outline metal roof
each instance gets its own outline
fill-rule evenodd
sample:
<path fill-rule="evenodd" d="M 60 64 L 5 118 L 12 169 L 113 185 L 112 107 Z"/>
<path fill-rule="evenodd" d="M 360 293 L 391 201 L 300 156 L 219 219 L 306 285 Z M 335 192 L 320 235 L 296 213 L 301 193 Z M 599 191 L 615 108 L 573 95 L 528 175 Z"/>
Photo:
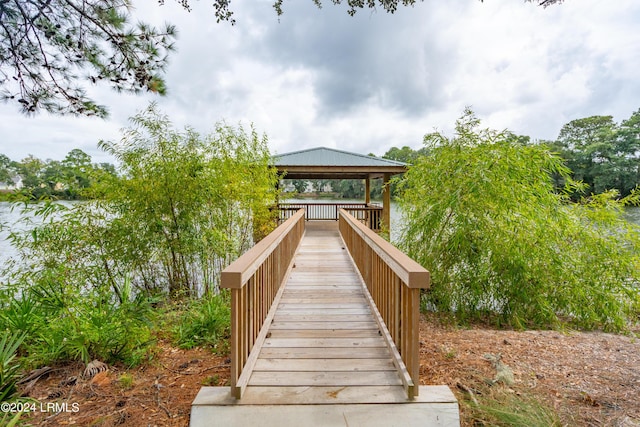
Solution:
<path fill-rule="evenodd" d="M 286 178 L 293 179 L 301 179 L 322 178 L 329 179 L 356 178 L 361 179 L 381 176 L 385 173 L 396 174 L 405 172 L 408 166 L 406 163 L 324 147 L 314 148 L 276 155 L 271 158 L 280 172 L 286 173 Z"/>
<path fill-rule="evenodd" d="M 365 155 L 334 149 L 322 147 L 307 149 L 273 156 L 275 166 L 283 165 L 292 166 L 357 166 L 370 166 L 374 167 L 397 166 L 402 166 L 407 167 L 406 163 Z"/>

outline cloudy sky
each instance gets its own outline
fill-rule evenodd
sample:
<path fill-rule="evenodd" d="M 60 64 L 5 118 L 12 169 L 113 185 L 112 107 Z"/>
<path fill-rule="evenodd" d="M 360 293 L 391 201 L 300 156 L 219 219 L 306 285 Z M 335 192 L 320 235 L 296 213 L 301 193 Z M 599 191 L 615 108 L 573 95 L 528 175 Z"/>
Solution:
<path fill-rule="evenodd" d="M 30 154 L 43 159 L 62 159 L 72 148 L 81 148 L 97 161 L 114 161 L 96 147 L 99 139 L 118 140 L 128 118 L 155 100 L 178 128 L 189 125 L 206 134 L 218 120 L 248 126 L 253 123 L 259 132 L 267 134 L 271 151 L 279 153 L 320 146 L 381 155 L 393 146 L 421 147 L 423 134 L 438 129 L 448 134 L 465 106 L 470 105 L 487 127 L 510 130 L 537 139 L 555 139 L 562 125 L 574 119 L 596 115 L 613 115 L 616 122 L 628 118 L 640 105 L 640 0 L 567 0 L 562 4 L 544 9 L 521 0 L 427 0 L 389 15 L 383 11 L 362 10 L 350 18 L 344 6 L 334 6 L 329 0 L 318 10 L 311 0 L 284 1 L 284 16 L 277 18 L 271 0 L 231 1 L 237 24 L 216 23 L 210 0 L 192 1 L 193 11 L 189 13 L 170 0 L 162 7 L 152 0 L 134 0 L 136 19 L 158 24 L 168 21 L 178 26 L 179 39 L 167 73 L 168 97 L 122 95 L 98 86 L 89 89 L 99 103 L 108 105 L 111 114 L 108 120 L 49 116 L 23 117 L 12 104 L 0 104 L 0 152 L 17 161 Z"/>

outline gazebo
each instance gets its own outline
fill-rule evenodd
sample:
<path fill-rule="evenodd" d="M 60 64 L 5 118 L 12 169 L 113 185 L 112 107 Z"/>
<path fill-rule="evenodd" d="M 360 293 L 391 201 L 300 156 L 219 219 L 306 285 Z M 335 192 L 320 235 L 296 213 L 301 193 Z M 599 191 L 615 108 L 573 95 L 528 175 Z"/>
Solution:
<path fill-rule="evenodd" d="M 323 147 L 309 149 L 276 155 L 272 157 L 274 164 L 281 175 L 287 179 L 362 179 L 365 183 L 365 200 L 362 209 L 376 209 L 371 204 L 370 195 L 371 179 L 383 178 L 383 198 L 381 222 L 386 231 L 390 229 L 390 194 L 388 182 L 393 175 L 406 172 L 408 165 L 405 163 L 382 158 Z M 337 209 L 347 204 L 334 204 L 335 218 L 332 214 L 317 218 L 313 217 L 309 219 L 337 219 Z M 370 228 L 377 228 L 378 224 L 368 220 Z"/>

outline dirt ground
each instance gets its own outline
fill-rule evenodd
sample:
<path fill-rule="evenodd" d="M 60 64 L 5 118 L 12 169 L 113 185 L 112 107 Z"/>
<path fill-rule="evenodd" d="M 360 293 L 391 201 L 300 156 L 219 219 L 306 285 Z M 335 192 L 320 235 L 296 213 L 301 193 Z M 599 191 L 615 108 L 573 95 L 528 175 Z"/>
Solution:
<path fill-rule="evenodd" d="M 469 403 L 474 399 L 481 401 L 483 391 L 495 386 L 519 396 L 532 396 L 555 410 L 565 426 L 605 426 L 640 427 L 640 341 L 633 337 L 600 333 L 541 331 L 507 331 L 476 327 L 468 329 L 453 328 L 435 319 L 421 320 L 421 384 L 448 384 L 461 402 L 462 426 L 477 425 Z M 78 364 L 57 368 L 37 381 L 28 394 L 38 400 L 38 408 L 28 420 L 34 425 L 49 426 L 70 425 L 91 426 L 188 426 L 191 403 L 202 385 L 227 385 L 229 374 L 229 358 L 213 355 L 204 349 L 180 350 L 162 341 L 156 358 L 150 364 L 129 370 L 114 365 L 90 379 L 82 378 L 84 365 Z"/>
<path fill-rule="evenodd" d="M 458 329 L 433 321 L 421 321 L 421 383 L 426 384 L 448 384 L 459 400 L 470 402 L 472 393 L 478 401 L 482 397 L 477 390 L 486 390 L 499 374 L 496 364 L 486 359 L 501 354 L 502 369 L 513 372 L 513 383 L 509 386 L 500 381 L 492 387 L 502 387 L 505 391 L 533 397 L 554 409 L 565 426 L 605 426 L 640 427 L 640 341 L 634 337 L 596 332 L 518 331 L 500 331 L 484 328 Z M 461 404 L 462 425 L 472 426 L 475 422 L 467 404 Z"/>

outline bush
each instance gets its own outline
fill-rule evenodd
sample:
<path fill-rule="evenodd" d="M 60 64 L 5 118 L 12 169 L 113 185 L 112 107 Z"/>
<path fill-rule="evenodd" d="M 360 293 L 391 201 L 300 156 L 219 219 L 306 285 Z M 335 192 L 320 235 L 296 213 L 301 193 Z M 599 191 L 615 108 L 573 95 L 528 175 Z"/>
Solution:
<path fill-rule="evenodd" d="M 17 382 L 19 378 L 20 365 L 16 360 L 17 351 L 25 336 L 14 333 L 6 332 L 0 333 L 0 402 L 5 402 L 10 401 L 17 397 Z"/>
<path fill-rule="evenodd" d="M 220 353 L 228 352 L 229 346 L 228 341 L 230 337 L 230 297 L 228 291 L 223 291 L 219 294 L 208 294 L 199 299 L 191 299 L 187 309 L 178 320 L 173 329 L 174 340 L 180 347 L 189 349 L 198 346 L 209 347 Z"/>
<path fill-rule="evenodd" d="M 640 273 L 638 258 L 640 247 L 640 232 L 621 217 L 621 203 L 615 201 L 616 193 L 611 192 L 585 199 L 578 205 L 570 204 L 567 195 L 555 192 L 552 175 L 561 176 L 575 190 L 579 185 L 571 182 L 568 170 L 559 158 L 542 145 L 522 145 L 512 134 L 478 129 L 479 122 L 470 110 L 456 124 L 456 136 L 450 139 L 436 133 L 425 135 L 425 143 L 431 155 L 419 158 L 402 180 L 403 195 L 400 200 L 405 218 L 400 245 L 411 256 L 432 272 L 432 287 L 424 296 L 424 307 L 452 313 L 460 320 L 495 318 L 498 323 L 519 327 L 530 326 L 557 326 L 566 320 L 585 328 L 624 329 L 630 317 L 638 313 Z M 634 193 L 626 202 L 638 201 L 639 193 Z"/>
<path fill-rule="evenodd" d="M 81 360 L 86 363 L 96 358 L 110 363 L 118 361 L 131 365 L 139 364 L 147 354 L 152 343 L 152 301 L 140 294 L 136 298 L 131 295 L 130 289 L 123 288 L 124 301 L 120 302 L 106 289 L 82 290 L 66 284 L 62 275 L 52 275 L 50 270 L 48 275 L 31 277 L 36 283 L 22 283 L 17 293 L 5 298 L 4 309 L 0 316 L 0 328 L 16 331 L 24 335 L 21 351 L 26 358 L 25 362 L 37 365 L 74 360 Z"/>

